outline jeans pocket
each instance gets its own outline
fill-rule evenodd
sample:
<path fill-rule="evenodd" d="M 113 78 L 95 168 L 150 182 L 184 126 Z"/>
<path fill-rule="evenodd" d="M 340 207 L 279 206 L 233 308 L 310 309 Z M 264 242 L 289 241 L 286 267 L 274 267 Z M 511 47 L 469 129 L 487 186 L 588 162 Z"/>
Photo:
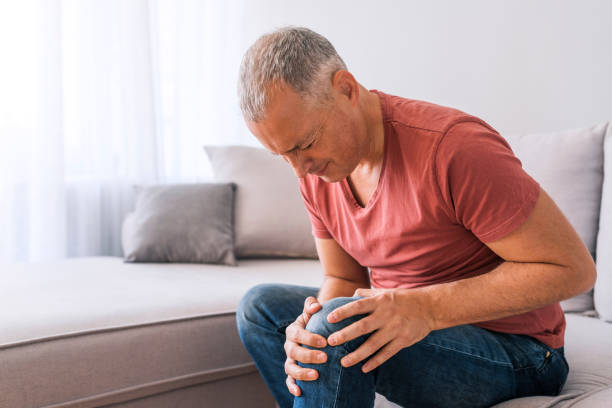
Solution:
<path fill-rule="evenodd" d="M 538 369 L 536 370 L 537 382 L 543 395 L 559 395 L 566 381 L 569 371 L 569 367 L 565 359 L 564 354 L 562 349 L 551 349 L 546 352 L 544 361 Z"/>
<path fill-rule="evenodd" d="M 551 350 L 547 348 L 545 348 L 540 352 L 542 357 L 540 361 L 536 366 L 536 372 L 540 374 L 547 370 L 551 364 L 553 359 L 553 354 Z"/>
<path fill-rule="evenodd" d="M 540 395 L 555 396 L 559 394 L 566 380 L 568 372 L 568 367 L 564 357 L 563 348 L 555 349 L 535 339 L 529 339 L 529 341 L 515 344 L 520 348 L 520 352 L 516 356 L 515 372 L 517 381 L 517 396 L 527 396 Z"/>

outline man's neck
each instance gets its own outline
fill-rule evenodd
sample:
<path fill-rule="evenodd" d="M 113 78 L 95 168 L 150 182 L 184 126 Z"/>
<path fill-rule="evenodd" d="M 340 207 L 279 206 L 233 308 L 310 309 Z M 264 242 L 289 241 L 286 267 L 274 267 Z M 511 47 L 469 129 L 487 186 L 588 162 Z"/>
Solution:
<path fill-rule="evenodd" d="M 362 94 L 364 95 L 363 110 L 366 122 L 367 133 L 365 143 L 365 153 L 362 159 L 352 173 L 358 175 L 358 174 L 369 173 L 374 169 L 379 168 L 382 164 L 384 156 L 384 128 L 383 123 L 382 108 L 379 96 L 375 92 L 370 92 L 366 89 L 362 87 Z"/>

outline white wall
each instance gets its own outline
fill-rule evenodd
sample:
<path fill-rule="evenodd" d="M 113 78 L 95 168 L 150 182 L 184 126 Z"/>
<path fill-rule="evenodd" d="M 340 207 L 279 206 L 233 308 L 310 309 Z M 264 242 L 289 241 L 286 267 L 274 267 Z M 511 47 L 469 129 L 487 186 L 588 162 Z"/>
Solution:
<path fill-rule="evenodd" d="M 603 0 L 547 1 L 448 0 L 420 1 L 323 1 L 245 0 L 245 19 L 244 50 L 261 34 L 284 25 L 304 25 L 324 35 L 333 43 L 351 71 L 364 86 L 410 98 L 425 100 L 457 108 L 480 117 L 503 133 L 550 131 L 587 126 L 612 118 L 612 2 Z"/>

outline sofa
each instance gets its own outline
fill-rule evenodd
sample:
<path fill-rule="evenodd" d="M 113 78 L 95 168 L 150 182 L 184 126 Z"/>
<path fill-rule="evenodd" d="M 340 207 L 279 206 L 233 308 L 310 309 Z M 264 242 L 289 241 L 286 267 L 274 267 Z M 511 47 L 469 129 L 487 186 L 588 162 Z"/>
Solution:
<path fill-rule="evenodd" d="M 214 183 L 232 183 L 235 193 L 232 207 L 232 254 L 226 251 L 213 262 L 191 262 L 169 256 L 166 261 L 141 259 L 135 249 L 144 242 L 133 239 L 139 223 L 158 222 L 150 216 L 125 218 L 123 237 L 123 256 L 96 256 L 35 263 L 3 263 L 0 268 L 0 408 L 120 407 L 124 408 L 201 407 L 275 407 L 274 401 L 240 341 L 235 324 L 235 312 L 241 296 L 255 284 L 276 282 L 319 287 L 322 281 L 322 267 L 317 259 L 309 224 L 293 174 L 283 161 L 257 148 L 238 146 L 212 146 L 205 148 L 215 174 Z M 542 134 L 504 135 L 524 167 L 553 198 L 573 225 L 596 261 L 599 276 L 594 290 L 563 302 L 567 323 L 565 351 L 571 368 L 567 383 L 558 397 L 530 397 L 503 402 L 495 407 L 612 407 L 612 124 L 604 123 L 589 128 Z M 397 406 L 377 395 L 376 408 Z M 135 197 L 135 213 L 144 204 Z M 162 245 L 176 245 L 177 239 L 167 240 Z"/>

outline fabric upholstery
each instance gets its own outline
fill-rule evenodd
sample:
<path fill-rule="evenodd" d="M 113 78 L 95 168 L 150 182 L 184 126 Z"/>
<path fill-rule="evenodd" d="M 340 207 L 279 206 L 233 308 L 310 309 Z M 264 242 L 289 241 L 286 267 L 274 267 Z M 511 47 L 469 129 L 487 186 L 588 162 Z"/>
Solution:
<path fill-rule="evenodd" d="M 524 169 L 541 184 L 542 188 L 550 195 L 575 229 L 593 257 L 596 258 L 596 246 L 599 223 L 603 176 L 603 141 L 608 125 L 603 123 L 589 128 L 550 133 L 509 135 L 504 137 L 508 140 L 516 156 L 522 161 Z M 584 311 L 593 309 L 592 291 L 561 303 L 563 311 Z"/>
<path fill-rule="evenodd" d="M 212 396 L 211 383 L 233 380 L 239 386 L 243 377 L 250 376 L 260 388 L 249 382 L 242 392 L 255 391 L 249 398 L 262 397 L 251 405 L 247 396 L 214 396 L 210 401 L 186 402 L 168 406 L 217 407 L 232 401 L 243 401 L 241 406 L 264 407 L 266 401 L 272 404 L 270 395 L 261 391 L 262 381 L 251 377 L 256 370 L 249 356 L 242 346 L 237 332 L 234 313 L 241 297 L 249 288 L 260 282 L 283 282 L 314 286 L 321 285 L 322 274 L 320 264 L 313 260 L 244 260 L 236 269 L 221 265 L 124 263 L 120 257 L 92 257 L 44 263 L 0 265 L 0 403 L 0 407 L 95 407 L 129 402 L 161 393 L 171 402 L 173 393 L 188 387 L 200 387 L 201 391 L 187 394 Z M 162 405 L 149 405 L 125 405 L 153 407 Z"/>
<path fill-rule="evenodd" d="M 244 146 L 206 146 L 205 150 L 210 160 L 216 181 L 225 182 L 235 182 L 238 186 L 235 203 L 235 251 L 238 258 L 270 256 L 317 258 L 316 250 L 309 220 L 299 191 L 297 179 L 290 166 L 281 159 L 260 148 Z"/>
<path fill-rule="evenodd" d="M 186 184 L 137 186 L 136 210 L 125 217 L 122 230 L 122 244 L 126 262 L 171 262 L 236 264 L 233 244 L 233 206 L 235 185 L 231 183 L 203 183 L 199 184 Z"/>
<path fill-rule="evenodd" d="M 242 295 L 256 283 L 277 282 L 319 287 L 322 279 L 321 264 L 313 260 L 242 260 L 236 269 L 221 265 L 124 263 L 120 257 L 91 257 L 44 263 L 0 265 L 0 320 L 4 327 L 0 332 L 0 407 L 84 408 L 101 406 L 118 407 L 222 407 L 226 406 L 273 407 L 273 403 L 238 337 L 234 313 Z M 571 401 L 610 401 L 608 388 L 612 385 L 612 352 L 606 339 L 612 338 L 612 325 L 598 319 L 567 313 L 566 354 L 571 366 L 570 376 L 560 399 L 540 397 L 510 401 L 499 407 L 566 407 Z M 396 407 L 379 396 L 376 407 Z M 223 390 L 240 389 L 241 393 L 226 395 Z"/>
<path fill-rule="evenodd" d="M 598 277 L 594 288 L 595 294 L 595 306 L 601 318 L 612 323 L 612 123 L 608 125 L 604 143 L 604 179 L 598 237 L 597 250 L 597 263 Z"/>

